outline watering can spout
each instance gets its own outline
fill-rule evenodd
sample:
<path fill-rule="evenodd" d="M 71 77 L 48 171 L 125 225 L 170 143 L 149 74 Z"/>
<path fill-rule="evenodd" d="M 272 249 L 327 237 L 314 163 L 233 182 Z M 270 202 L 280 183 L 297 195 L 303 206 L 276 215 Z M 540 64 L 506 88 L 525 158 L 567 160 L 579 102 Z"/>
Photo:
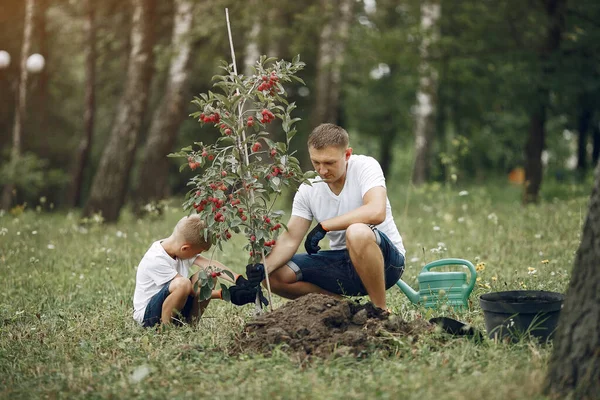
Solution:
<path fill-rule="evenodd" d="M 409 299 L 412 303 L 416 304 L 419 303 L 420 298 L 419 293 L 415 291 L 407 284 L 401 279 L 400 279 L 395 283 Z"/>

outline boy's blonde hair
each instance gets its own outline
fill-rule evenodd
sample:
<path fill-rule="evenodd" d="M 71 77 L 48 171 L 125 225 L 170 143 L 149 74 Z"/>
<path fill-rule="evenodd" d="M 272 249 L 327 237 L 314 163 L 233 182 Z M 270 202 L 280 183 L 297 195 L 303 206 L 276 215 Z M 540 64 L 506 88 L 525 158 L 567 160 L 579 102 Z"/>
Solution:
<path fill-rule="evenodd" d="M 345 149 L 349 146 L 349 136 L 346 130 L 339 126 L 331 123 L 324 123 L 314 128 L 308 138 L 308 146 L 318 150 L 329 147 L 335 147 Z"/>
<path fill-rule="evenodd" d="M 192 214 L 192 215 L 184 217 L 177 223 L 174 229 L 173 234 L 177 239 L 187 244 L 189 244 L 197 248 L 201 246 L 204 250 L 208 250 L 212 246 L 210 235 L 206 232 L 207 226 L 205 221 L 196 214 Z M 204 238 L 206 233 L 206 239 Z"/>

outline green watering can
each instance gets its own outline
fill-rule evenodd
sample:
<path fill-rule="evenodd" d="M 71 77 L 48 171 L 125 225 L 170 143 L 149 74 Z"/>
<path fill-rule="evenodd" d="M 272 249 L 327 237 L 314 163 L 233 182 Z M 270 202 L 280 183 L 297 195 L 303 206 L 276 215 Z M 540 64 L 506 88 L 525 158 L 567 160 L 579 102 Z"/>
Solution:
<path fill-rule="evenodd" d="M 412 303 L 421 304 L 428 308 L 435 308 L 441 304 L 446 304 L 453 307 L 462 307 L 467 308 L 468 304 L 468 298 L 474 287 L 476 280 L 476 270 L 472 263 L 464 259 L 450 258 L 438 260 L 425 265 L 418 276 L 419 288 L 419 292 L 414 291 L 410 286 L 400 279 L 396 284 L 407 296 Z M 466 267 L 470 270 L 470 279 L 467 283 L 467 274 L 461 271 L 451 272 L 432 272 L 431 269 L 451 265 L 458 265 Z"/>

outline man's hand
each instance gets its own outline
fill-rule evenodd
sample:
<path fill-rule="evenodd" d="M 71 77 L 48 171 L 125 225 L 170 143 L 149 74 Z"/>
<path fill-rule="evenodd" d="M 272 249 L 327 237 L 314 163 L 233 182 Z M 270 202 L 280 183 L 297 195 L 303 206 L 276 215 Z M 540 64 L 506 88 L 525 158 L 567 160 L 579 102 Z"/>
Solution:
<path fill-rule="evenodd" d="M 323 227 L 320 222 L 308 234 L 304 244 L 306 250 L 308 254 L 312 254 L 316 253 L 320 250 L 320 246 L 318 244 L 325 236 L 327 231 Z"/>
<path fill-rule="evenodd" d="M 256 264 L 248 264 L 246 267 L 246 272 L 247 280 L 252 284 L 259 285 L 265 278 L 265 271 L 264 266 L 261 262 Z"/>

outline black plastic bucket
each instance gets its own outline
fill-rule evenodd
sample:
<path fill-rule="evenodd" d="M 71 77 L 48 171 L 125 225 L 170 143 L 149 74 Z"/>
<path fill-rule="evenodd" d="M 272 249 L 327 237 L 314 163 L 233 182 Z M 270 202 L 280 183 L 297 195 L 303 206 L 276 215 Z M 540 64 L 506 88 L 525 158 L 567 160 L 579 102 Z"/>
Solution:
<path fill-rule="evenodd" d="M 480 296 L 479 302 L 484 314 L 486 329 L 491 339 L 500 339 L 509 338 L 515 342 L 524 337 L 531 336 L 536 337 L 545 342 L 551 339 L 556 329 L 564 298 L 561 293 L 544 291 L 507 291 L 484 294 Z"/>

